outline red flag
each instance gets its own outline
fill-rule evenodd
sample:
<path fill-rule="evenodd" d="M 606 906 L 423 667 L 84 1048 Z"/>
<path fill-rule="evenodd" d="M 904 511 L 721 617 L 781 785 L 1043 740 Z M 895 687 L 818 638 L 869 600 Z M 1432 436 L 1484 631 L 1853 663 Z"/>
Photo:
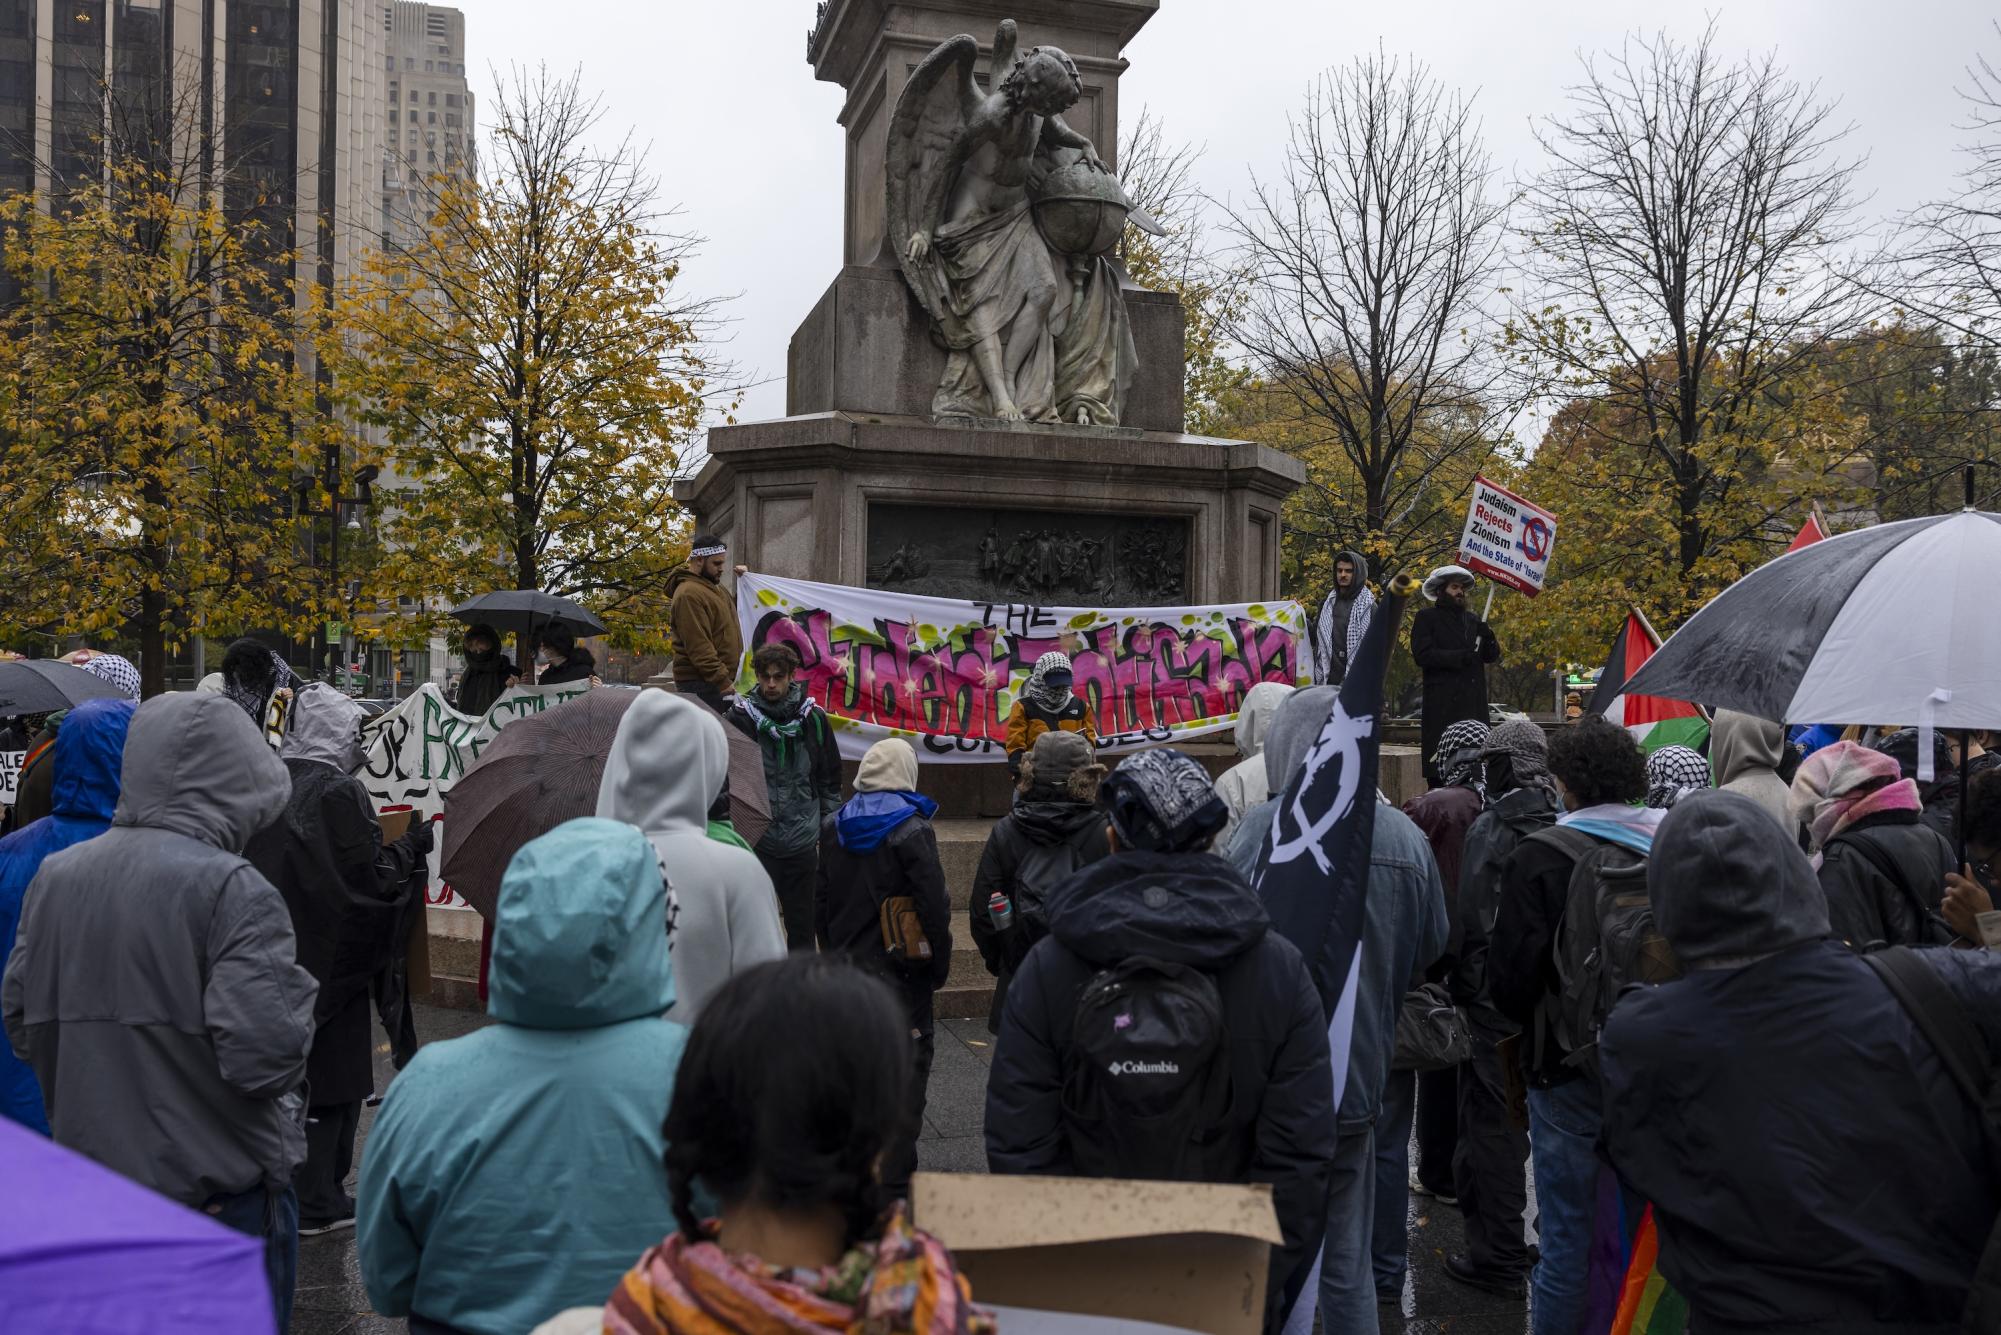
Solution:
<path fill-rule="evenodd" d="M 1828 536 L 1817 504 L 1812 513 L 1792 542 L 1786 550 L 1788 554 L 1822 540 Z"/>

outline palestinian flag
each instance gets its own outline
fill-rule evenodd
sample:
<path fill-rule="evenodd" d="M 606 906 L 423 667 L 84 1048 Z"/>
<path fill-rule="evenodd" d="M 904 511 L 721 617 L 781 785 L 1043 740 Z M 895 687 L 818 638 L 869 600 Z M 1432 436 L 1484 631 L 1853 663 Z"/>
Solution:
<path fill-rule="evenodd" d="M 1709 721 L 1696 705 L 1660 697 L 1625 693 L 1625 684 L 1658 649 L 1661 642 L 1640 612 L 1632 609 L 1612 646 L 1594 692 L 1592 711 L 1630 730 L 1647 754 L 1662 746 L 1679 744 L 1700 750 L 1709 735 Z"/>

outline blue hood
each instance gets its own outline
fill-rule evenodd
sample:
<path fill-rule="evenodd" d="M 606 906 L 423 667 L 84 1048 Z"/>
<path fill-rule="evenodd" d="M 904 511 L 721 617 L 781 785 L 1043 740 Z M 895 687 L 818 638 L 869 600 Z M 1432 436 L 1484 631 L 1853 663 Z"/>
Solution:
<path fill-rule="evenodd" d="M 120 772 L 128 728 L 138 702 L 127 699 L 97 698 L 82 703 L 68 713 L 58 733 L 53 756 L 52 812 L 57 815 L 108 823 L 114 814 L 120 793 Z"/>
<path fill-rule="evenodd" d="M 660 858 L 644 833 L 620 821 L 582 817 L 566 822 L 517 851 L 504 876 L 497 908 L 489 980 L 488 1014 L 504 1023 L 540 1029 L 585 1029 L 663 1014 L 675 1000 L 668 943 L 668 908 Z"/>
<path fill-rule="evenodd" d="M 930 798 L 908 791 L 859 792 L 836 813 L 837 836 L 842 847 L 853 853 L 868 853 L 878 848 L 896 827 L 912 816 L 921 815 L 928 819 L 935 814 L 938 805 Z"/>

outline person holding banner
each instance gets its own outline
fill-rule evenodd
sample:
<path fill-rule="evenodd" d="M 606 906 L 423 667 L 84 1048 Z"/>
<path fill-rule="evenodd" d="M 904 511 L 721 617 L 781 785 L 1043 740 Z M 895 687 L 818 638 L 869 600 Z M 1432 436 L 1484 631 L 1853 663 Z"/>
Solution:
<path fill-rule="evenodd" d="M 1050 731 L 1080 732 L 1095 750 L 1097 739 L 1097 724 L 1087 701 L 1073 693 L 1074 672 L 1071 657 L 1054 649 L 1041 655 L 1007 718 L 1005 748 L 1010 775 L 1017 775 L 1021 761 L 1039 737 Z"/>
<path fill-rule="evenodd" d="M 1334 567 L 1335 583 L 1322 607 L 1315 627 L 1316 685 L 1339 685 L 1344 678 L 1351 655 L 1359 647 L 1375 607 L 1375 596 L 1368 586 L 1368 563 L 1360 552 L 1348 550 L 1337 553 Z"/>
<path fill-rule="evenodd" d="M 1501 648 L 1490 627 L 1468 607 L 1475 576 L 1462 566 L 1450 565 L 1435 569 L 1425 580 L 1422 591 L 1435 605 L 1421 610 L 1412 618 L 1410 643 L 1413 657 L 1423 673 L 1422 728 L 1421 750 L 1427 782 L 1436 787 L 1441 781 L 1435 759 L 1444 731 L 1456 722 L 1488 719 L 1486 665 L 1500 662 Z"/>

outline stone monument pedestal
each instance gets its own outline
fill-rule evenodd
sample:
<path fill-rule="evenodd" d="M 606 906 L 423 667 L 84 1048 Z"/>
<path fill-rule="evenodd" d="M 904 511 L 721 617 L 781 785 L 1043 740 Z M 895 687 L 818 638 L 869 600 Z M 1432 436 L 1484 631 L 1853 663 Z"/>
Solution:
<path fill-rule="evenodd" d="M 711 430 L 708 463 L 682 493 L 704 530 L 720 533 L 736 556 L 764 574 L 975 600 L 1121 606 L 1250 601 L 1279 595 L 1280 507 L 1304 476 L 1298 461 L 1260 445 L 1138 429 L 999 423 L 935 424 L 926 418 L 823 412 Z"/>

